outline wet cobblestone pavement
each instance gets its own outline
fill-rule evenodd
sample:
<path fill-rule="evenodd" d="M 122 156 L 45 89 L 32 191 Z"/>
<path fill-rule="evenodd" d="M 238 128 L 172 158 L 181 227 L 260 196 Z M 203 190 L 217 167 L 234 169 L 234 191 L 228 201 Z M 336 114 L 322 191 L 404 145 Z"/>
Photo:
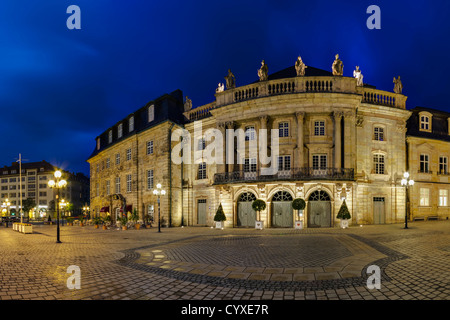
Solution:
<path fill-rule="evenodd" d="M 218 229 L 194 227 L 176 228 L 163 228 L 159 234 L 156 228 L 136 230 L 108 230 L 96 229 L 92 226 L 61 226 L 61 244 L 56 244 L 56 226 L 35 225 L 33 234 L 22 234 L 4 226 L 0 226 L 0 300 L 234 300 L 450 300 L 450 221 L 411 222 L 408 231 L 401 224 L 325 229 L 267 229 L 263 230 L 245 229 Z M 67 267 L 77 265 L 81 272 L 81 289 L 67 288 Z M 381 289 L 369 289 L 366 282 L 371 274 L 367 268 L 372 265 L 379 266 L 381 273 Z"/>

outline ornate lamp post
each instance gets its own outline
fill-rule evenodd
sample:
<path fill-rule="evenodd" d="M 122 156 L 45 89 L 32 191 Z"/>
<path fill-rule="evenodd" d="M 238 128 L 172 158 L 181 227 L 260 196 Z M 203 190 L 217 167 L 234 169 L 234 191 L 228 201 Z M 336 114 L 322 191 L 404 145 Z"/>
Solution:
<path fill-rule="evenodd" d="M 59 209 L 59 205 L 58 200 L 59 202 L 59 197 L 60 189 L 66 187 L 67 183 L 65 179 L 61 179 L 62 173 L 61 175 L 61 171 L 57 170 L 54 174 L 55 180 L 50 180 L 47 185 L 51 188 L 56 188 L 57 191 L 55 205 L 57 212 L 57 243 L 61 243 L 60 238 L 60 225 L 59 221 L 60 221 Z"/>
<path fill-rule="evenodd" d="M 410 179 L 410 176 L 408 172 L 405 172 L 401 181 L 401 185 L 406 187 L 405 188 L 405 229 L 408 229 L 408 224 L 407 226 L 408 220 L 408 205 L 407 207 L 408 201 L 408 189 L 409 187 L 414 185 L 414 180 Z"/>
<path fill-rule="evenodd" d="M 89 207 L 88 206 L 84 206 L 83 209 L 84 214 L 86 217 L 86 212 L 90 211 L 89 210 Z"/>
<path fill-rule="evenodd" d="M 7 228 L 8 226 L 9 212 L 9 208 L 11 204 L 9 200 L 7 198 L 3 203 L 3 207 L 6 207 L 7 212 L 5 221 L 6 225 Z"/>
<path fill-rule="evenodd" d="M 160 210 L 160 195 L 165 195 L 166 191 L 162 189 L 161 184 L 157 184 L 157 189 L 155 189 L 153 190 L 153 194 L 158 196 L 158 201 L 157 199 L 158 207 L 158 232 L 161 232 L 161 227 Z"/>

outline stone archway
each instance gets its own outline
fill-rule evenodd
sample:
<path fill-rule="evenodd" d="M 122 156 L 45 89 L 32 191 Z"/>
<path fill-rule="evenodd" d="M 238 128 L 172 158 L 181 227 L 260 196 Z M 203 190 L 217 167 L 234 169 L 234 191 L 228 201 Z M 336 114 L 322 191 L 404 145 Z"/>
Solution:
<path fill-rule="evenodd" d="M 331 227 L 331 199 L 329 195 L 326 191 L 320 190 L 316 190 L 309 195 L 308 202 L 308 217 L 307 219 L 308 227 L 312 228 L 316 227 Z"/>
<path fill-rule="evenodd" d="M 243 192 L 237 200 L 237 227 L 255 227 L 256 216 L 256 212 L 253 210 L 252 205 L 253 201 L 256 200 L 256 196 L 251 192 Z"/>
<path fill-rule="evenodd" d="M 292 204 L 293 198 L 291 194 L 286 191 L 280 190 L 273 195 L 271 204 L 272 208 L 272 226 L 276 227 L 293 228 L 293 211 Z"/>

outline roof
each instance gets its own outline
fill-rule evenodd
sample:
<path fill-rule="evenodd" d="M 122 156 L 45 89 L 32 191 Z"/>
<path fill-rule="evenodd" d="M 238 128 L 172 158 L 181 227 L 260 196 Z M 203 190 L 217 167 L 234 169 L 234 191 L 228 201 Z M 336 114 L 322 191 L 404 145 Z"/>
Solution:
<path fill-rule="evenodd" d="M 407 136 L 412 136 L 445 141 L 450 141 L 448 118 L 450 117 L 450 113 L 443 111 L 435 109 L 423 107 L 417 107 L 409 111 L 413 112 L 407 122 Z M 431 125 L 432 132 L 422 131 L 420 129 L 420 124 L 419 113 L 424 111 L 432 114 Z"/>
<path fill-rule="evenodd" d="M 47 172 L 57 170 L 55 169 L 59 169 L 46 161 L 44 159 L 43 161 L 37 162 L 26 162 L 21 165 L 22 170 L 38 169 L 38 171 L 42 171 Z M 11 166 L 5 166 L 1 169 L 0 170 L 0 175 L 18 174 L 19 167 L 19 163 L 17 162 L 13 162 Z M 17 173 L 11 173 L 11 170 L 17 170 Z M 40 169 L 43 168 L 43 170 Z"/>

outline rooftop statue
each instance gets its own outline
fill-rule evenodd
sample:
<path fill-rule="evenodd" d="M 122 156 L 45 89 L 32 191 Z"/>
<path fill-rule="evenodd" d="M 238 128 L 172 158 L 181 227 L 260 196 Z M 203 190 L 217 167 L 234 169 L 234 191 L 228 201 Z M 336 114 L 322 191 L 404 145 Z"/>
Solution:
<path fill-rule="evenodd" d="M 268 66 L 266 65 L 264 60 L 262 60 L 261 67 L 258 71 L 258 75 L 261 82 L 262 81 L 268 80 Z"/>
<path fill-rule="evenodd" d="M 232 70 L 228 69 L 228 74 L 225 78 L 226 82 L 226 88 L 229 89 L 235 88 L 235 77 L 231 71 Z"/>
<path fill-rule="evenodd" d="M 186 100 L 184 104 L 184 111 L 186 112 L 191 110 L 192 108 L 192 103 L 191 99 L 189 99 L 186 95 Z"/>
<path fill-rule="evenodd" d="M 354 78 L 358 79 L 357 80 L 357 86 L 363 86 L 363 76 L 359 68 L 359 66 L 356 66 L 356 70 L 354 70 L 353 74 Z"/>
<path fill-rule="evenodd" d="M 225 91 L 224 90 L 224 85 L 223 83 L 219 83 L 217 88 L 216 89 L 216 93 L 221 92 Z"/>
<path fill-rule="evenodd" d="M 297 76 L 303 76 L 305 75 L 305 71 L 307 67 L 303 62 L 300 56 L 299 56 L 295 64 L 295 68 L 296 70 Z"/>
<path fill-rule="evenodd" d="M 339 55 L 337 54 L 336 53 L 335 60 L 332 65 L 332 72 L 334 76 L 342 76 L 343 74 L 343 62 L 339 59 Z"/>
<path fill-rule="evenodd" d="M 402 83 L 400 79 L 400 77 L 399 75 L 397 80 L 394 76 L 393 82 L 394 84 L 394 92 L 400 94 L 402 94 L 403 87 Z"/>

